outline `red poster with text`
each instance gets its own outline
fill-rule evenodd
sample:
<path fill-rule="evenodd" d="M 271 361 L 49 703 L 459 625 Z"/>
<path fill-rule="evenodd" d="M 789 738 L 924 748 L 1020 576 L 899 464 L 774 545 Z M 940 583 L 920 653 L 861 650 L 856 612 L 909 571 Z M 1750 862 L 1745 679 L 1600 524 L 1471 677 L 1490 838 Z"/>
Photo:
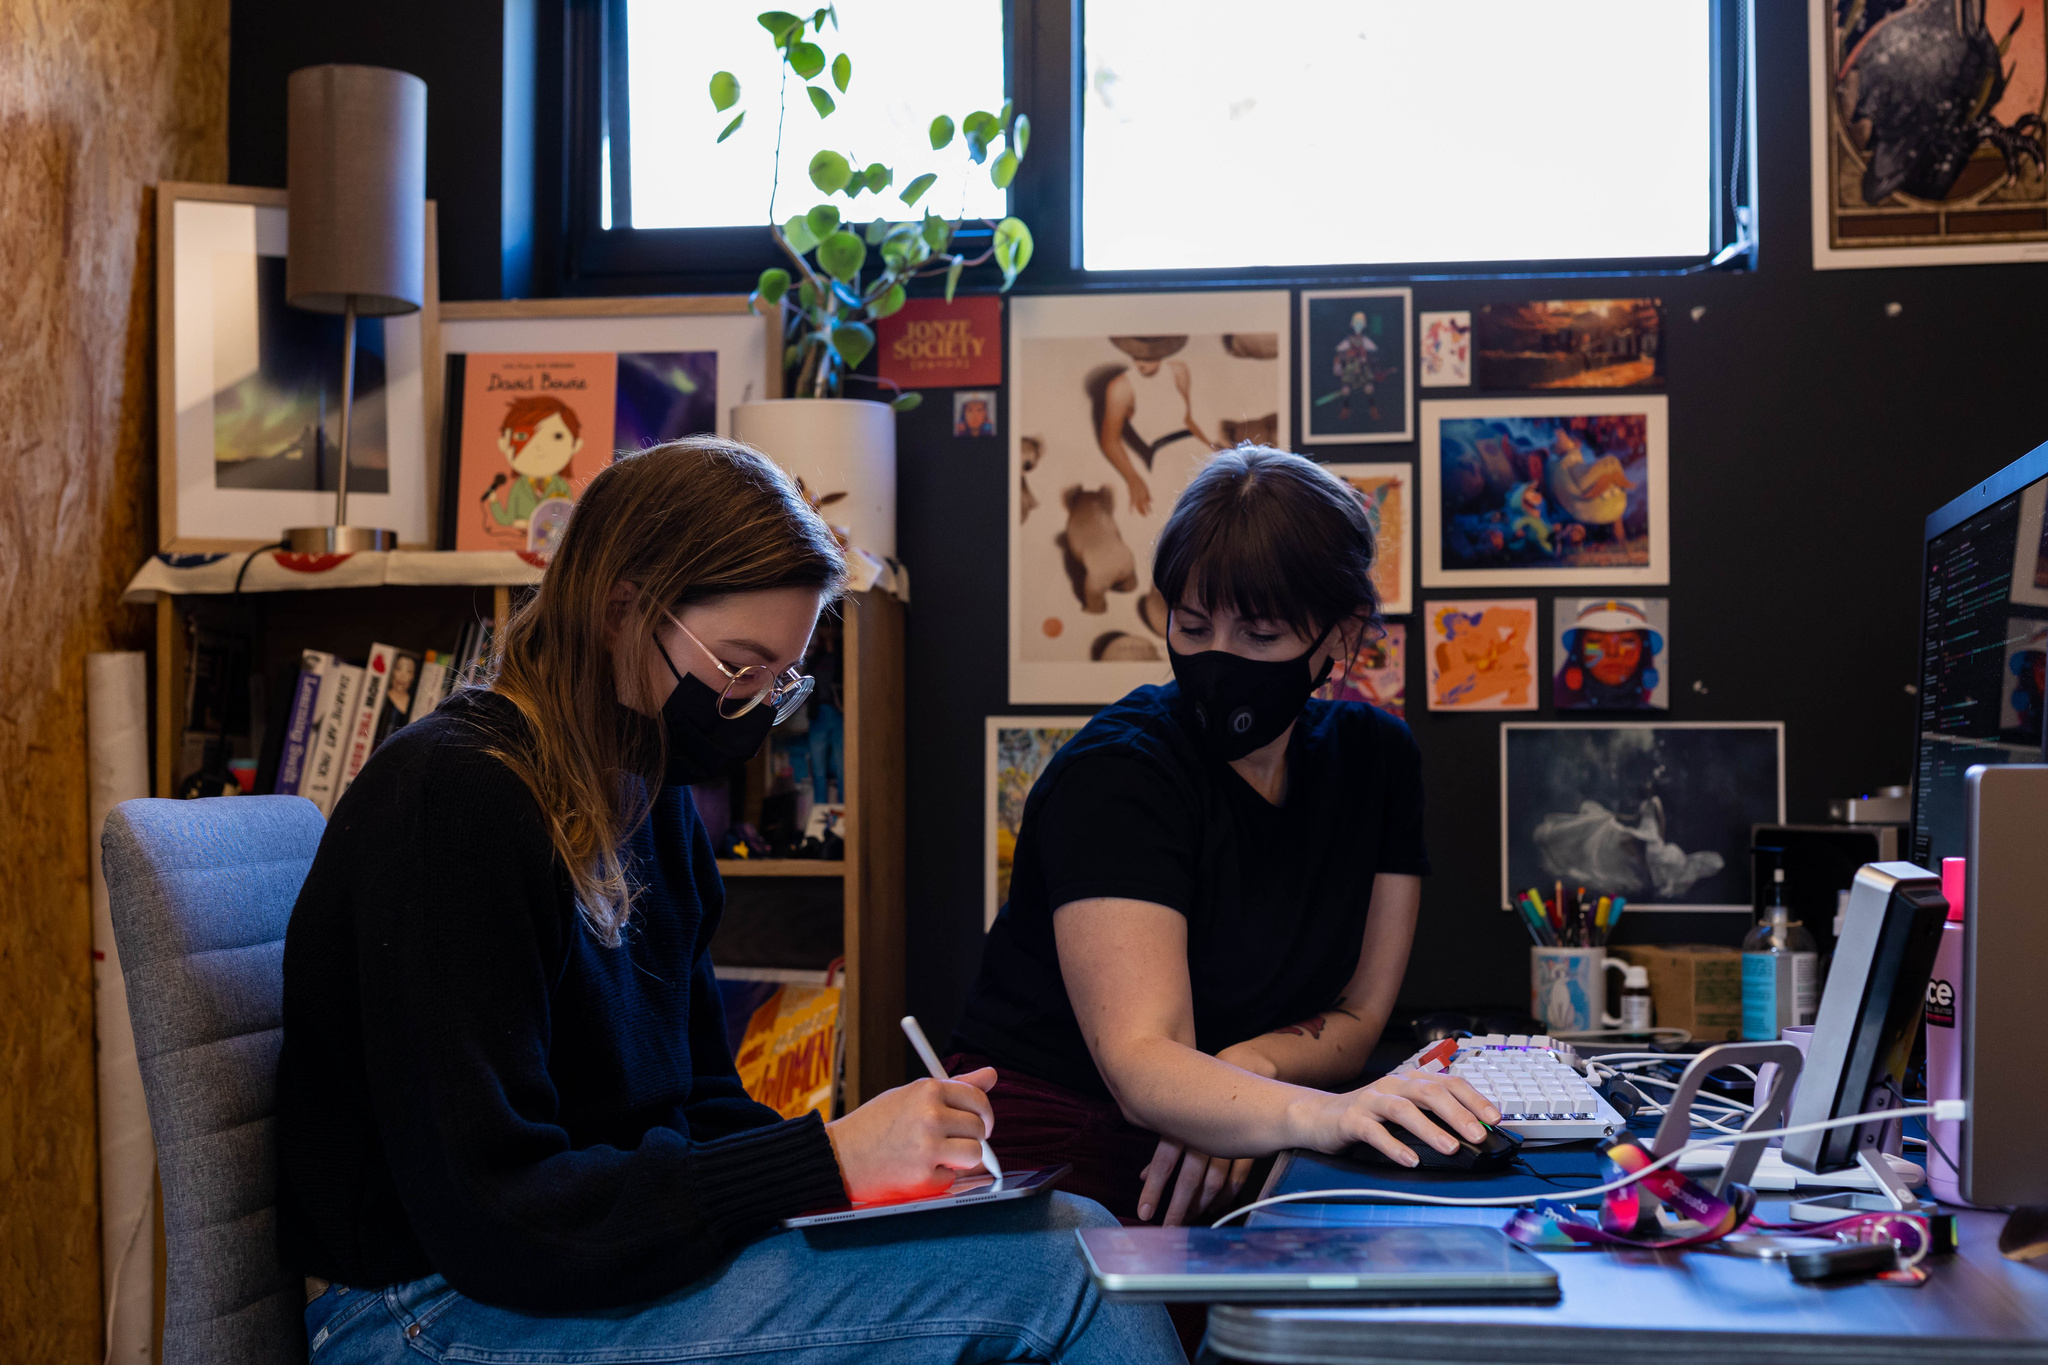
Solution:
<path fill-rule="evenodd" d="M 878 322 L 877 338 L 879 377 L 908 389 L 948 387 L 994 386 L 1001 381 L 1001 299 L 995 296 L 958 297 L 950 304 L 941 299 L 910 299 L 901 310 Z"/>

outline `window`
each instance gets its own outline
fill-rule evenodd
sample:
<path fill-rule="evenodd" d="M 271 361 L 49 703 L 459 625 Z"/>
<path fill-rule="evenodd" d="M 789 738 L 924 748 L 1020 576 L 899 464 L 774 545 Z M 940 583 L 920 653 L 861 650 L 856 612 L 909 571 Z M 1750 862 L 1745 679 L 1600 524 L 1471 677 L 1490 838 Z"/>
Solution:
<path fill-rule="evenodd" d="M 1150 0 L 1087 0 L 1083 68 L 1082 264 L 1087 271 L 1704 256 L 1712 250 L 1716 195 L 1712 29 L 1709 0 L 1471 0 L 1455 5 L 1399 0 L 1287 0 L 1208 8 L 1200 23 L 1175 19 Z"/>
<path fill-rule="evenodd" d="M 625 0 L 627 91 L 631 127 L 629 219 L 619 225 L 647 229 L 753 226 L 768 222 L 777 129 L 778 54 L 755 15 L 782 5 L 732 0 Z M 852 62 L 853 80 L 831 117 L 821 120 L 793 76 L 789 85 L 776 206 L 780 218 L 807 209 L 821 198 L 805 177 L 806 162 L 821 146 L 856 154 L 857 165 L 880 159 L 895 168 L 898 187 L 929 169 L 942 177 L 923 207 L 954 216 L 1001 218 L 1006 196 L 954 148 L 931 152 L 927 130 L 934 115 L 998 109 L 1005 98 L 1002 0 L 951 0 L 936 9 L 926 0 L 849 0 L 816 41 L 832 56 L 844 51 Z M 732 115 L 717 113 L 708 94 L 712 74 L 723 68 L 740 80 L 746 122 L 721 145 L 715 140 Z M 887 194 L 876 207 L 903 217 L 911 212 Z M 788 6 L 809 14 L 811 4 Z"/>

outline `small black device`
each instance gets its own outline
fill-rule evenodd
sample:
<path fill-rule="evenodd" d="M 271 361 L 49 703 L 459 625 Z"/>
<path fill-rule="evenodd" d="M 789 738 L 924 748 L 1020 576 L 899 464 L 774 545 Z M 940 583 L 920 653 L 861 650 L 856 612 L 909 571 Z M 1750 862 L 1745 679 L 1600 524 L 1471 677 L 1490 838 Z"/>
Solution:
<path fill-rule="evenodd" d="M 1897 1264 L 1897 1250 L 1891 1243 L 1846 1243 L 1834 1249 L 1797 1252 L 1785 1258 L 1792 1278 L 1803 1281 L 1814 1281 L 1872 1274 L 1892 1268 Z"/>
<path fill-rule="evenodd" d="M 1493 1172 L 1506 1169 L 1519 1153 L 1522 1143 L 1519 1137 L 1496 1126 L 1486 1125 L 1486 1137 L 1477 1145 L 1464 1138 L 1446 1120 L 1432 1112 L 1424 1110 L 1425 1115 L 1457 1141 L 1458 1147 L 1450 1154 L 1443 1153 L 1427 1143 L 1411 1140 L 1407 1143 L 1420 1159 L 1418 1169 L 1452 1169 L 1476 1173 Z M 1398 1164 L 1370 1144 L 1358 1143 L 1337 1154 L 1347 1159 L 1392 1166 Z M 1405 1136 L 1400 1128 L 1389 1125 L 1389 1131 L 1400 1137 Z"/>

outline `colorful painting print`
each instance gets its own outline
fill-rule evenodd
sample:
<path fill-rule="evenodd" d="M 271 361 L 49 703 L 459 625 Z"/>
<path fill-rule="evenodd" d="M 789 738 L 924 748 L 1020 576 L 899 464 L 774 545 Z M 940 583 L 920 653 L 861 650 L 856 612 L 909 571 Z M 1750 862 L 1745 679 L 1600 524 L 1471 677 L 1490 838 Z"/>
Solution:
<path fill-rule="evenodd" d="M 1359 491 L 1375 524 L 1377 540 L 1373 577 L 1383 615 L 1405 615 L 1413 610 L 1410 558 L 1414 523 L 1412 469 L 1408 464 L 1331 464 L 1324 467 Z"/>
<path fill-rule="evenodd" d="M 1166 603 L 1150 582 L 1150 551 L 1180 491 L 1217 450 L 1244 442 L 1288 446 L 1288 294 L 1280 292 L 1022 298 L 1010 304 L 1010 702 L 1107 703 L 1142 685 L 1167 681 Z"/>
<path fill-rule="evenodd" d="M 603 354 L 471 355 L 462 359 L 460 407 L 449 415 L 460 423 L 454 548 L 460 550 L 510 549 L 549 558 L 581 486 L 611 459 L 614 447 L 617 357 Z"/>
<path fill-rule="evenodd" d="M 1422 404 L 1422 586 L 1429 587 L 1566 585 L 1575 583 L 1658 584 L 1668 582 L 1667 406 L 1662 396 L 1492 399 Z"/>
<path fill-rule="evenodd" d="M 1495 711 L 1536 710 L 1539 706 L 1535 637 L 1537 603 L 1534 599 L 1481 601 L 1434 601 L 1425 606 L 1429 711 Z"/>
<path fill-rule="evenodd" d="M 1501 905 L 1508 909 L 1515 889 L 1564 882 L 1599 894 L 1627 896 L 1630 910 L 1663 910 L 1752 912 L 1750 850 L 1752 826 L 1783 821 L 1783 727 L 1781 723 L 1571 723 L 1509 723 L 1501 727 L 1502 818 Z"/>
<path fill-rule="evenodd" d="M 1657 298 L 1564 300 L 1486 306 L 1477 311 L 1474 338 L 1480 387 L 1491 390 L 1664 388 L 1661 341 L 1662 304 Z"/>
<path fill-rule="evenodd" d="M 1314 695 L 1321 700 L 1362 702 L 1376 707 L 1397 718 L 1405 717 L 1406 626 L 1398 622 L 1384 625 L 1382 635 L 1364 642 L 1355 658 L 1337 661 L 1330 677 Z"/>
<path fill-rule="evenodd" d="M 1815 268 L 1892 266 L 2028 260 L 2048 254 L 2048 8 L 2031 0 L 1809 0 L 1811 182 Z"/>
<path fill-rule="evenodd" d="M 1559 599 L 1553 603 L 1556 668 L 1552 680 L 1552 701 L 1556 708 L 1578 710 L 1663 710 L 1669 708 L 1669 598 Z"/>
<path fill-rule="evenodd" d="M 2000 676 L 2000 738 L 2009 742 L 2038 744 L 2042 738 L 2044 694 L 2044 683 L 2048 683 L 2048 620 L 2009 618 L 2007 624 L 2003 670 Z"/>
<path fill-rule="evenodd" d="M 1419 380 L 1420 387 L 1469 387 L 1472 382 L 1471 350 L 1472 332 L 1472 314 L 1468 311 L 1425 312 L 1420 315 Z"/>
<path fill-rule="evenodd" d="M 1402 442 L 1413 439 L 1409 392 L 1411 291 L 1404 288 L 1337 292 L 1304 291 L 1302 301 L 1304 441 L 1311 444 Z"/>
<path fill-rule="evenodd" d="M 1063 745 L 1090 721 L 1089 715 L 1058 716 L 1004 716 L 987 718 L 987 785 L 985 930 L 991 924 L 1008 896 L 1016 842 L 1027 797 L 1040 772 Z"/>
<path fill-rule="evenodd" d="M 995 414 L 997 409 L 995 392 L 991 390 L 961 390 L 954 393 L 954 437 L 993 437 L 997 434 Z"/>
<path fill-rule="evenodd" d="M 717 432 L 718 353 L 714 350 L 703 351 L 620 353 L 617 358 L 615 423 L 612 447 L 619 451 L 634 451 L 689 435 Z"/>

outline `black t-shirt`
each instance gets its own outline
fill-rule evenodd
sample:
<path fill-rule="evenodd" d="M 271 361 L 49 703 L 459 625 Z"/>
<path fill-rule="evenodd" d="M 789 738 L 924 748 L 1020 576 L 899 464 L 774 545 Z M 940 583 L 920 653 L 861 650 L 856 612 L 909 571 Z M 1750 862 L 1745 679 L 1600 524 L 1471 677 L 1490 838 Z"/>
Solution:
<path fill-rule="evenodd" d="M 1419 750 L 1405 724 L 1362 703 L 1310 701 L 1289 740 L 1287 799 L 1273 806 L 1225 763 L 1206 754 L 1181 716 L 1178 687 L 1143 687 L 1101 712 L 1047 764 L 1027 799 L 1018 837 L 1009 899 L 989 933 L 981 970 L 954 1038 L 954 1047 L 1084 1093 L 1108 1095 L 1080 1031 L 1059 968 L 1053 912 L 1078 899 L 1113 897 L 1159 903 L 1186 915 L 1197 1046 L 1210 1054 L 1328 1008 L 1355 970 L 1376 873 L 1426 875 Z"/>

